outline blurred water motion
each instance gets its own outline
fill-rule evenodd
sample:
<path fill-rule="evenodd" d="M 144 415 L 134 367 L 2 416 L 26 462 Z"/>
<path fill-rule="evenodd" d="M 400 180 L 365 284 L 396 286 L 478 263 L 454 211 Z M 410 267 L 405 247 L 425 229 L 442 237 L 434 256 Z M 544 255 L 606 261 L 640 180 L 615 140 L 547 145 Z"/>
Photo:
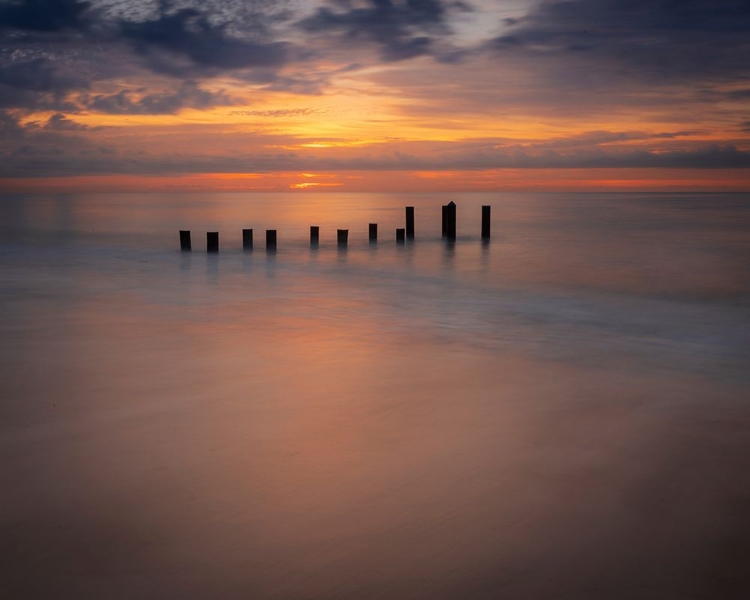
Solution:
<path fill-rule="evenodd" d="M 736 195 L 346 195 L 144 195 L 3 197 L 0 201 L 0 356 L 2 367 L 0 418 L 0 582 L 7 598 L 584 598 L 746 598 L 749 590 L 745 559 L 750 553 L 747 396 L 750 352 L 750 198 Z M 458 242 L 448 247 L 440 239 L 440 206 L 451 198 L 458 204 Z M 416 243 L 398 247 L 394 240 L 406 205 L 416 206 Z M 479 242 L 480 205 L 493 204 L 493 239 L 488 246 Z M 279 230 L 278 254 L 265 254 L 260 231 Z M 221 253 L 205 255 L 205 231 L 221 231 Z M 241 228 L 256 229 L 256 251 L 241 252 Z M 193 253 L 179 253 L 178 229 L 193 230 Z M 309 224 L 322 227 L 319 249 L 308 248 Z M 349 228 L 349 247 L 338 251 L 334 229 Z M 379 222 L 379 244 L 367 243 L 367 223 Z"/>

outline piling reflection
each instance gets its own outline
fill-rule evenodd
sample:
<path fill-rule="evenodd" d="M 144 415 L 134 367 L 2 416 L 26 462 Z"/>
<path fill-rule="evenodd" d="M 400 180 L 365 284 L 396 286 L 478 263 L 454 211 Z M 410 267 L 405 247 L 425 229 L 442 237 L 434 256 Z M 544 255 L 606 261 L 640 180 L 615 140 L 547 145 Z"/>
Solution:
<path fill-rule="evenodd" d="M 179 266 L 180 272 L 183 276 L 183 282 L 186 276 L 188 276 L 192 265 L 192 257 L 191 253 L 182 252 L 179 257 Z"/>
<path fill-rule="evenodd" d="M 206 254 L 206 283 L 210 285 L 215 285 L 219 283 L 220 263 L 220 258 L 217 253 Z"/>
<path fill-rule="evenodd" d="M 455 266 L 456 252 L 456 245 L 455 241 L 448 240 L 443 244 L 442 259 L 441 266 L 444 271 L 453 271 Z"/>
<path fill-rule="evenodd" d="M 265 271 L 266 279 L 273 279 L 276 277 L 277 267 L 277 260 L 276 251 L 267 250 L 265 257 Z"/>

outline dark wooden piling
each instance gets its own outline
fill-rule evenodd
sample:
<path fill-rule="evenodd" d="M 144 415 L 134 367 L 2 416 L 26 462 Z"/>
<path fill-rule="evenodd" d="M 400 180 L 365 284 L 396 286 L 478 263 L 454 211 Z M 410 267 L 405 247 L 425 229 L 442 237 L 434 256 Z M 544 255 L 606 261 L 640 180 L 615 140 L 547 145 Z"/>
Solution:
<path fill-rule="evenodd" d="M 317 246 L 319 243 L 319 226 L 310 226 L 310 246 Z"/>
<path fill-rule="evenodd" d="M 191 243 L 191 232 L 188 230 L 180 230 L 179 233 L 180 243 L 180 247 L 182 251 L 191 251 L 192 248 Z"/>
<path fill-rule="evenodd" d="M 266 230 L 266 251 L 276 251 L 277 243 L 277 230 Z"/>
<path fill-rule="evenodd" d="M 447 233 L 447 205 L 444 205 L 440 208 L 442 208 L 442 224 L 441 233 L 442 237 L 446 237 Z"/>
<path fill-rule="evenodd" d="M 253 250 L 253 229 L 243 229 L 242 232 L 243 250 Z"/>
<path fill-rule="evenodd" d="M 446 207 L 446 238 L 451 241 L 456 241 L 456 204 L 451 200 Z"/>
<path fill-rule="evenodd" d="M 481 237 L 484 241 L 490 239 L 491 221 L 491 206 L 486 206 L 482 206 L 482 216 Z"/>
<path fill-rule="evenodd" d="M 207 252 L 214 253 L 219 251 L 219 232 L 207 232 Z"/>
<path fill-rule="evenodd" d="M 348 229 L 337 229 L 337 240 L 338 246 L 347 246 L 348 242 Z"/>
<path fill-rule="evenodd" d="M 407 239 L 413 240 L 415 236 L 414 213 L 414 207 L 408 206 L 405 209 L 405 221 L 406 219 L 405 228 L 405 234 Z"/>
<path fill-rule="evenodd" d="M 397 243 L 401 244 L 405 242 L 405 229 L 403 228 L 397 228 L 396 231 L 396 239 Z"/>
<path fill-rule="evenodd" d="M 370 223 L 369 226 L 369 241 L 372 243 L 377 241 L 377 231 L 378 227 L 376 223 Z"/>

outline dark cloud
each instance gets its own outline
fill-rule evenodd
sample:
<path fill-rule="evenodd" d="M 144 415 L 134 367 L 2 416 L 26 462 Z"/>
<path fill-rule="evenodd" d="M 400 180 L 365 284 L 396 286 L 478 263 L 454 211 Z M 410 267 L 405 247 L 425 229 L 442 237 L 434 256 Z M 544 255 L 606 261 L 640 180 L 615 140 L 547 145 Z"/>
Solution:
<path fill-rule="evenodd" d="M 89 130 L 90 126 L 80 123 L 78 123 L 67 117 L 61 113 L 56 113 L 51 116 L 43 127 L 45 130 L 58 131 L 80 131 Z"/>
<path fill-rule="evenodd" d="M 43 122 L 35 121 L 21 122 L 18 115 L 11 111 L 0 110 L 0 152 L 3 177 L 44 176 L 51 172 L 83 173 L 87 172 L 86 162 L 78 159 L 82 154 L 101 153 L 102 147 L 86 137 L 102 128 L 89 126 L 74 121 L 61 113 L 56 113 Z"/>
<path fill-rule="evenodd" d="M 5 110 L 0 110 L 0 140 L 11 138 L 17 138 L 22 137 L 24 133 L 24 129 L 20 124 L 19 120 L 17 117 Z"/>
<path fill-rule="evenodd" d="M 482 151 L 481 150 L 453 148 L 454 144 L 446 144 L 439 152 L 433 151 L 431 157 L 409 153 L 409 145 L 379 156 L 353 156 L 349 158 L 323 161 L 319 164 L 306 164 L 304 168 L 312 169 L 349 170 L 474 170 L 501 169 L 550 169 L 649 168 L 711 169 L 750 169 L 750 152 L 741 150 L 732 145 L 704 145 L 689 150 L 623 149 L 609 151 L 595 147 L 563 152 L 544 148 L 544 144 L 528 147 L 514 146 Z"/>
<path fill-rule="evenodd" d="M 223 106 L 235 104 L 235 100 L 223 91 L 213 92 L 203 89 L 194 81 L 185 81 L 177 90 L 166 92 L 146 93 L 142 90 L 131 91 L 123 90 L 114 94 L 101 94 L 81 97 L 80 102 L 89 110 L 111 114 L 174 114 L 185 108 L 207 109 L 216 106 Z"/>
<path fill-rule="evenodd" d="M 325 35 L 336 34 L 345 44 L 352 45 L 364 42 L 374 43 L 379 49 L 382 59 L 386 61 L 399 61 L 434 52 L 435 43 L 449 33 L 448 16 L 452 10 L 470 10 L 465 3 L 447 3 L 440 0 L 406 0 L 400 3 L 389 0 L 369 0 L 362 5 L 345 2 L 336 2 L 338 10 L 327 7 L 320 8 L 311 16 L 301 21 L 298 26 L 306 32 Z"/>
<path fill-rule="evenodd" d="M 274 82 L 277 72 L 290 61 L 291 44 L 274 40 L 273 25 L 288 17 L 287 0 L 153 0 L 118 2 L 71 0 L 0 0 L 0 36 L 4 42 L 0 52 L 0 106 L 71 110 L 71 104 L 62 102 L 68 92 L 86 90 L 96 81 L 130 78 L 135 81 L 144 74 L 143 69 L 183 79 L 205 79 L 224 72 L 242 73 L 251 70 L 265 71 Z M 76 64 L 76 75 L 73 81 L 62 67 L 63 63 Z"/>
<path fill-rule="evenodd" d="M 40 132 L 61 132 L 84 131 L 95 129 L 84 124 L 75 122 L 62 113 L 55 113 L 43 123 L 36 121 L 27 121 L 22 125 L 20 119 L 8 111 L 0 110 L 0 138 L 17 138 L 24 137 L 27 133 L 36 134 Z"/>
<path fill-rule="evenodd" d="M 0 108 L 16 108 L 46 110 L 67 110 L 74 109 L 74 105 L 65 99 L 70 91 L 88 88 L 89 82 L 83 77 L 47 58 L 38 57 L 33 59 L 8 62 L 0 65 Z"/>
<path fill-rule="evenodd" d="M 119 23 L 119 34 L 133 45 L 136 51 L 147 59 L 148 63 L 154 70 L 168 74 L 184 75 L 197 68 L 217 71 L 252 67 L 279 68 L 288 61 L 288 44 L 281 42 L 265 42 L 233 36 L 228 33 L 228 24 L 214 24 L 206 13 L 194 8 L 185 8 L 173 13 L 163 11 L 155 18 L 139 22 L 123 21 Z"/>
<path fill-rule="evenodd" d="M 22 31 L 43 32 L 56 32 L 68 29 L 73 30 L 83 30 L 88 28 L 90 23 L 89 18 L 90 2 L 81 0 L 2 0 L 0 4 L 0 29 L 13 29 Z"/>
<path fill-rule="evenodd" d="M 523 18 L 505 24 L 512 26 L 511 33 L 494 39 L 489 46 L 502 53 L 524 51 L 539 56 L 558 56 L 564 59 L 583 54 L 591 61 L 602 61 L 617 69 L 648 76 L 654 81 L 670 82 L 679 79 L 699 77 L 708 80 L 727 80 L 750 74 L 750 11 L 747 0 L 577 0 L 555 1 L 546 0 Z"/>
<path fill-rule="evenodd" d="M 732 144 L 720 145 L 713 144 L 705 147 L 693 150 L 661 152 L 641 150 L 637 150 L 620 155 L 602 156 L 580 160 L 578 165 L 582 168 L 675 168 L 698 169 L 745 169 L 750 168 L 750 152 L 739 150 Z"/>
<path fill-rule="evenodd" d="M 235 78 L 252 84 L 260 85 L 269 90 L 288 92 L 298 94 L 317 95 L 323 92 L 331 78 L 339 74 L 352 72 L 362 67 L 359 63 L 350 63 L 340 67 L 308 69 L 305 65 L 290 66 L 282 71 L 267 69 L 256 69 L 240 73 L 234 73 Z"/>
<path fill-rule="evenodd" d="M 750 100 L 750 88 L 741 89 L 732 91 L 726 93 L 726 97 L 731 100 Z"/>
<path fill-rule="evenodd" d="M 387 141 L 377 146 L 319 151 L 303 148 L 309 139 L 252 134 L 254 141 L 251 148 L 238 149 L 239 134 L 222 135 L 225 150 L 203 153 L 201 149 L 188 146 L 181 152 L 164 153 L 144 148 L 133 151 L 118 151 L 116 160 L 110 158 L 115 150 L 105 154 L 93 140 L 61 154 L 60 149 L 70 148 L 70 138 L 52 137 L 28 130 L 24 136 L 10 136 L 4 145 L 6 160 L 0 163 L 0 177 L 35 175 L 43 158 L 45 175 L 64 175 L 110 173 L 156 174 L 253 172 L 260 173 L 299 171 L 453 171 L 457 170 L 524 169 L 674 168 L 679 169 L 750 169 L 750 153 L 729 145 L 694 144 L 689 150 L 660 147 L 647 149 L 630 147 L 624 144 L 618 148 L 608 148 L 596 145 L 581 147 L 543 142 L 526 145 L 503 146 L 488 140 L 440 143 Z M 272 146 L 298 149 L 267 151 Z M 246 143 L 249 134 L 241 133 L 242 141 Z M 602 139 L 598 131 L 591 139 Z"/>
<path fill-rule="evenodd" d="M 61 93 L 87 86 L 87 81 L 83 77 L 63 70 L 52 60 L 44 58 L 35 58 L 31 60 L 13 62 L 0 66 L 0 85 L 38 92 Z"/>
<path fill-rule="evenodd" d="M 519 140 L 514 139 L 495 145 L 496 148 L 513 148 L 528 147 L 546 150 L 608 146 L 615 146 L 622 142 L 674 139 L 692 136 L 699 132 L 692 130 L 685 130 L 673 132 L 661 132 L 653 133 L 634 131 L 608 131 L 590 131 L 579 134 L 575 134 L 557 138 L 551 138 L 542 142 L 533 140 L 529 142 L 519 144 Z"/>
<path fill-rule="evenodd" d="M 268 37 L 278 24 L 292 18 L 294 10 L 299 8 L 297 0 L 115 0 L 106 0 L 110 5 L 100 7 L 101 19 L 113 22 L 145 22 L 159 19 L 162 15 L 173 15 L 185 9 L 200 11 L 212 26 L 220 27 L 229 35 L 239 37 L 250 36 L 257 39 Z"/>

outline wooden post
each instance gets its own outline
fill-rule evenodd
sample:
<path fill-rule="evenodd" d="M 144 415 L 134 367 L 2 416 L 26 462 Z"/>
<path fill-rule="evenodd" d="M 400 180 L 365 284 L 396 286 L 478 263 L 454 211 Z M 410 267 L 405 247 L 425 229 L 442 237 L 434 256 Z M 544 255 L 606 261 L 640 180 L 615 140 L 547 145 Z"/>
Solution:
<path fill-rule="evenodd" d="M 441 233 L 442 237 L 446 237 L 447 233 L 447 205 L 443 205 L 442 208 L 442 228 Z"/>
<path fill-rule="evenodd" d="M 378 227 L 376 223 L 370 223 L 369 226 L 369 241 L 372 243 L 377 241 L 377 229 Z"/>
<path fill-rule="evenodd" d="M 490 239 L 490 224 L 491 206 L 482 206 L 482 219 L 481 236 L 484 241 Z"/>
<path fill-rule="evenodd" d="M 277 241 L 277 230 L 266 230 L 266 251 L 276 251 Z"/>
<path fill-rule="evenodd" d="M 403 228 L 397 228 L 396 231 L 396 239 L 397 243 L 402 244 L 405 242 L 405 229 Z"/>
<path fill-rule="evenodd" d="M 192 247 L 191 246 L 191 232 L 188 230 L 179 230 L 180 243 L 180 247 L 182 251 L 191 251 Z"/>
<path fill-rule="evenodd" d="M 348 229 L 337 229 L 337 240 L 338 246 L 347 246 L 348 240 Z"/>
<path fill-rule="evenodd" d="M 406 239 L 413 240 L 415 236 L 414 217 L 414 207 L 407 206 L 405 209 L 406 222 L 405 226 L 406 232 Z"/>
<path fill-rule="evenodd" d="M 448 240 L 452 241 L 456 241 L 456 204 L 451 200 L 446 207 L 446 236 Z"/>
<path fill-rule="evenodd" d="M 219 250 L 219 232 L 207 232 L 207 252 L 212 253 L 217 253 Z"/>
<path fill-rule="evenodd" d="M 253 250 L 253 229 L 243 229 L 242 231 L 243 249 L 246 250 Z"/>
<path fill-rule="evenodd" d="M 319 242 L 319 226 L 310 226 L 310 242 L 311 246 L 317 246 Z"/>

